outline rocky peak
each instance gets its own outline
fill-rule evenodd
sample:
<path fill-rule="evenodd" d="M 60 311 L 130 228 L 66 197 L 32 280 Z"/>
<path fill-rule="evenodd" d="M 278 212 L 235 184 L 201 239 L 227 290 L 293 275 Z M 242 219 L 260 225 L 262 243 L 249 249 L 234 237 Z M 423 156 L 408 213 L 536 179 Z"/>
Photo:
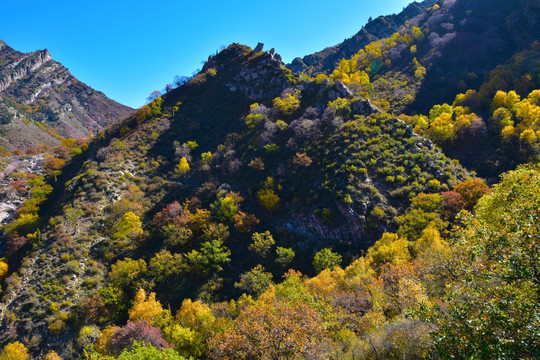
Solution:
<path fill-rule="evenodd" d="M 194 78 L 194 82 L 197 82 L 197 76 L 215 71 L 218 78 L 226 81 L 226 85 L 229 90 L 233 92 L 239 92 L 253 101 L 260 101 L 279 96 L 284 89 L 290 86 L 292 75 L 283 62 L 280 55 L 273 49 L 269 51 L 263 51 L 264 44 L 260 43 L 253 50 L 248 46 L 237 44 L 233 44 L 223 50 L 219 54 L 210 57 L 203 67 L 201 73 Z"/>
<path fill-rule="evenodd" d="M 0 67 L 0 92 L 5 90 L 18 80 L 28 76 L 33 72 L 40 68 L 44 64 L 52 60 L 52 58 L 48 50 L 40 50 L 27 54 L 16 51 L 9 47 L 3 40 L 0 46 L 0 51 L 1 49 L 0 58 L 1 62 L 6 64 Z"/>
<path fill-rule="evenodd" d="M 111 123 L 128 114 L 132 109 L 107 98 L 104 94 L 94 90 L 79 81 L 60 63 L 54 60 L 47 49 L 26 53 L 18 51 L 8 46 L 4 41 L 0 41 L 0 97 L 12 98 L 17 104 L 35 104 L 33 113 L 25 113 L 24 117 L 28 119 L 47 123 L 47 127 L 53 127 L 61 136 L 79 138 L 88 136 L 91 132 L 95 133 Z M 25 149 L 39 142 L 39 137 L 34 134 L 30 134 L 24 139 L 14 133 L 16 125 L 11 124 L 9 128 L 4 130 L 8 131 L 8 135 L 0 138 L 0 146 L 6 146 L 11 149 Z M 15 142 L 13 138 L 20 139 Z"/>

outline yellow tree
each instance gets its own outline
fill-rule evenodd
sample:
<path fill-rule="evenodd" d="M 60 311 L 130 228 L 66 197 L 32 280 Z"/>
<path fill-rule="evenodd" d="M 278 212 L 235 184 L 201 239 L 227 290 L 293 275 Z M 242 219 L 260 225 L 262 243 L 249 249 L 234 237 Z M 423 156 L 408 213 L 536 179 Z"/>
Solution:
<path fill-rule="evenodd" d="M 186 158 L 187 157 L 182 157 L 179 163 L 176 168 L 176 172 L 180 175 L 182 176 L 186 174 L 190 171 L 190 166 Z"/>
<path fill-rule="evenodd" d="M 21 343 L 17 341 L 16 342 L 10 343 L 5 346 L 0 354 L 0 360 L 26 360 L 30 358 L 30 355 L 27 348 Z"/>
<path fill-rule="evenodd" d="M 116 232 L 113 234 L 113 238 L 117 239 L 136 238 L 143 234 L 142 223 L 139 217 L 131 211 L 127 211 L 122 217 L 119 223 L 116 228 Z"/>
<path fill-rule="evenodd" d="M 393 233 L 384 233 L 381 238 L 371 248 L 370 247 L 366 256 L 366 260 L 378 267 L 386 263 L 397 264 L 401 262 L 410 260 L 411 256 L 408 247 L 408 243 L 406 239 L 398 237 L 398 235 Z"/>
<path fill-rule="evenodd" d="M 134 322 L 141 321 L 146 321 L 153 326 L 158 316 L 164 311 L 159 301 L 155 299 L 156 294 L 152 291 L 147 298 L 145 290 L 141 288 L 138 292 L 135 297 L 134 303 L 132 307 L 128 312 L 129 316 L 129 320 Z"/>

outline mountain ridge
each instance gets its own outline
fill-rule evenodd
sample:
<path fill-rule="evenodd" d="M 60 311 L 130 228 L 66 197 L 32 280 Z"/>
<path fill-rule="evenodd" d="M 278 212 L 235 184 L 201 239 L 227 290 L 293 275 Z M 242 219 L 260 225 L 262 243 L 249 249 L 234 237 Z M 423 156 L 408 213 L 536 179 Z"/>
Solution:
<path fill-rule="evenodd" d="M 47 49 L 26 53 L 15 50 L 2 41 L 0 45 L 0 94 L 4 116 L 0 126 L 5 130 L 6 134 L 1 140 L 10 150 L 18 149 L 23 150 L 38 144 L 39 139 L 43 140 L 43 132 L 35 126 L 37 121 L 46 128 L 51 129 L 57 134 L 63 137 L 83 138 L 99 131 L 134 110 L 108 98 L 101 92 L 94 90 L 78 80 L 60 63 L 55 61 Z M 24 127 L 22 119 L 26 119 L 28 135 L 16 131 L 18 127 Z M 52 134 L 44 143 L 53 145 L 59 143 Z M 17 126 L 8 126 L 13 121 L 17 122 Z"/>
<path fill-rule="evenodd" d="M 308 75 L 316 76 L 317 73 L 328 73 L 333 71 L 342 59 L 351 57 L 359 50 L 369 43 L 383 38 L 388 37 L 398 30 L 405 22 L 411 20 L 418 15 L 434 4 L 437 0 L 425 0 L 420 2 L 415 1 L 409 4 L 399 14 L 381 16 L 369 21 L 364 25 L 360 31 L 350 38 L 346 39 L 341 43 L 311 54 L 295 58 L 287 67 L 297 74 L 304 72 Z"/>

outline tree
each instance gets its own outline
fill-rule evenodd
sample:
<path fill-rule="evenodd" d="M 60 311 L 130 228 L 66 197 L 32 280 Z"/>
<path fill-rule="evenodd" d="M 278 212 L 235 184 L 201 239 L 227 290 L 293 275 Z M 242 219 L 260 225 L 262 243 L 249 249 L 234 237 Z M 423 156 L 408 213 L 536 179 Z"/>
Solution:
<path fill-rule="evenodd" d="M 15 341 L 4 346 L 3 350 L 0 354 L 0 360 L 25 360 L 30 359 L 30 355 L 27 348 L 21 343 L 17 341 Z"/>
<path fill-rule="evenodd" d="M 284 114 L 289 115 L 296 111 L 300 106 L 299 92 L 292 92 L 276 98 L 273 101 L 273 106 Z"/>
<path fill-rule="evenodd" d="M 369 248 L 366 257 L 367 260 L 377 267 L 379 267 L 387 263 L 393 264 L 397 264 L 404 261 L 410 260 L 411 256 L 408 249 L 409 244 L 408 244 L 407 240 L 393 233 L 384 233 L 380 239 L 373 246 Z"/>
<path fill-rule="evenodd" d="M 265 271 L 265 269 L 262 265 L 258 265 L 251 270 L 240 275 L 240 281 L 235 283 L 234 286 L 242 290 L 251 295 L 258 296 L 265 292 L 268 288 L 272 282 L 272 274 Z"/>
<path fill-rule="evenodd" d="M 255 215 L 249 213 L 245 213 L 241 211 L 239 211 L 234 217 L 234 223 L 235 229 L 239 232 L 244 233 L 248 233 L 251 231 L 252 227 L 259 223 L 259 219 L 256 218 Z"/>
<path fill-rule="evenodd" d="M 50 350 L 45 356 L 43 359 L 46 360 L 62 360 L 62 359 L 54 350 Z"/>
<path fill-rule="evenodd" d="M 296 156 L 293 160 L 293 164 L 301 168 L 304 167 L 308 167 L 312 164 L 312 160 L 305 154 L 307 153 L 298 153 L 297 151 Z"/>
<path fill-rule="evenodd" d="M 262 189 L 257 192 L 257 197 L 260 204 L 267 210 L 271 212 L 274 212 L 278 210 L 279 206 L 280 199 L 273 189 Z"/>
<path fill-rule="evenodd" d="M 216 216 L 219 220 L 224 221 L 233 222 L 238 211 L 238 206 L 237 202 L 234 197 L 229 194 L 225 195 L 227 196 L 222 196 L 217 199 L 211 206 L 212 211 L 216 214 Z"/>
<path fill-rule="evenodd" d="M 138 282 L 147 272 L 147 264 L 143 259 L 135 260 L 126 257 L 124 260 L 120 260 L 111 266 L 111 270 L 109 274 L 111 284 L 116 287 L 126 290 L 131 289 L 137 289 L 139 284 Z"/>
<path fill-rule="evenodd" d="M 420 237 L 423 230 L 429 226 L 432 226 L 440 230 L 444 229 L 447 224 L 442 219 L 438 212 L 425 211 L 420 208 L 412 207 L 406 214 L 398 217 L 397 220 L 400 225 L 398 232 L 397 232 L 400 237 L 404 237 L 410 241 L 414 241 Z"/>
<path fill-rule="evenodd" d="M 186 264 L 184 263 L 184 259 L 181 254 L 173 254 L 166 250 L 162 250 L 154 255 L 154 257 L 150 261 L 148 267 L 148 272 L 156 282 L 161 282 L 165 281 L 170 278 L 180 274 L 185 270 Z"/>
<path fill-rule="evenodd" d="M 147 98 L 147 101 L 150 102 L 154 101 L 155 100 L 161 96 L 161 92 L 157 90 L 154 91 L 153 90 Z"/>
<path fill-rule="evenodd" d="M 273 237 L 268 230 L 263 233 L 259 233 L 257 232 L 252 235 L 252 243 L 248 246 L 249 250 L 253 251 L 262 257 L 266 257 L 268 253 L 271 248 L 275 243 Z"/>
<path fill-rule="evenodd" d="M 60 171 L 66 164 L 65 160 L 54 157 L 52 157 L 45 161 L 44 165 L 44 171 L 49 174 L 57 175 L 61 172 Z"/>
<path fill-rule="evenodd" d="M 482 179 L 476 179 L 472 180 L 468 180 L 460 183 L 454 186 L 453 190 L 461 195 L 466 205 L 467 210 L 471 211 L 482 196 L 491 192 L 490 188 L 487 185 Z"/>
<path fill-rule="evenodd" d="M 4 280 L 4 279 L 8 274 L 8 264 L 6 263 L 4 258 L 0 258 L 0 282 Z"/>
<path fill-rule="evenodd" d="M 129 320 L 134 322 L 141 321 L 146 321 L 153 326 L 159 315 L 164 311 L 159 301 L 155 299 L 156 294 L 152 291 L 146 299 L 146 292 L 141 288 L 136 295 L 134 301 L 133 305 L 129 311 Z"/>
<path fill-rule="evenodd" d="M 255 158 L 249 162 L 248 167 L 249 167 L 255 170 L 262 171 L 266 168 L 265 167 L 263 160 L 261 158 L 257 157 L 258 158 Z"/>
<path fill-rule="evenodd" d="M 133 322 L 128 320 L 127 324 L 123 327 L 117 330 L 111 340 L 111 344 L 112 350 L 118 354 L 125 349 L 131 350 L 134 343 L 134 341 L 139 342 L 143 342 L 154 347 L 159 350 L 173 347 L 173 345 L 167 343 L 163 338 L 158 328 L 150 326 L 146 321 Z"/>
<path fill-rule="evenodd" d="M 143 234 L 142 223 L 140 219 L 137 215 L 130 211 L 127 211 L 122 217 L 120 221 L 116 227 L 116 231 L 113 235 L 113 239 L 119 240 L 128 239 L 134 239 L 138 237 Z"/>
<path fill-rule="evenodd" d="M 442 202 L 445 218 L 447 220 L 453 220 L 460 211 L 465 208 L 466 204 L 462 196 L 458 193 L 454 191 L 446 191 L 441 194 L 443 198 Z"/>
<path fill-rule="evenodd" d="M 276 250 L 277 259 L 276 260 L 277 263 L 284 267 L 288 266 L 294 259 L 295 257 L 295 253 L 293 249 L 289 248 L 277 247 Z"/>
<path fill-rule="evenodd" d="M 203 357 L 206 346 L 206 341 L 216 329 L 216 318 L 212 313 L 211 308 L 200 301 L 193 301 L 190 299 L 184 299 L 180 308 L 176 314 L 175 319 L 177 323 L 166 329 L 164 331 L 168 339 L 175 344 L 175 348 L 181 355 L 188 356 L 193 356 L 199 358 Z"/>
<path fill-rule="evenodd" d="M 130 351 L 126 349 L 118 356 L 118 360 L 188 360 L 178 354 L 175 350 L 171 349 L 164 349 L 160 350 L 153 346 L 142 342 L 134 341 Z"/>
<path fill-rule="evenodd" d="M 478 203 L 475 215 L 469 215 L 463 219 L 465 227 L 457 232 L 454 242 L 456 261 L 453 271 L 456 275 L 456 280 L 448 286 L 448 298 L 444 307 L 434 309 L 424 318 L 436 325 L 435 344 L 440 356 L 444 358 L 513 359 L 531 359 L 540 357 L 540 349 L 538 345 L 540 322 L 537 311 L 540 307 L 540 284 L 538 277 L 540 250 L 538 220 L 540 216 L 540 165 L 526 165 L 502 175 L 500 183 L 494 186 L 491 194 L 484 195 Z"/>
<path fill-rule="evenodd" d="M 200 251 L 194 250 L 187 254 L 186 255 L 186 259 L 190 267 L 192 272 L 209 275 L 213 272 L 219 272 L 223 270 L 222 266 L 230 262 L 230 257 L 231 253 L 229 249 L 223 245 L 223 241 L 219 240 L 212 240 L 203 243 Z"/>
<path fill-rule="evenodd" d="M 332 270 L 336 267 L 340 266 L 342 258 L 338 253 L 332 252 L 329 248 L 325 248 L 316 253 L 313 261 L 313 265 L 317 274 L 326 269 L 330 269 Z"/>
<path fill-rule="evenodd" d="M 283 359 L 297 360 L 314 357 L 318 350 L 318 346 L 325 338 L 324 328 L 321 316 L 304 304 L 289 304 L 274 299 L 268 302 L 250 306 L 243 310 L 235 320 L 231 329 L 223 333 L 214 335 L 208 342 L 208 354 L 211 359 L 258 359 L 262 360 Z"/>
<path fill-rule="evenodd" d="M 80 330 L 77 339 L 77 343 L 81 348 L 85 348 L 95 343 L 95 342 L 99 337 L 101 334 L 101 332 L 98 327 L 94 325 L 95 326 L 83 326 Z"/>
<path fill-rule="evenodd" d="M 180 161 L 176 168 L 176 172 L 181 176 L 183 176 L 189 172 L 190 170 L 190 166 L 186 157 L 182 157 L 180 160 Z"/>

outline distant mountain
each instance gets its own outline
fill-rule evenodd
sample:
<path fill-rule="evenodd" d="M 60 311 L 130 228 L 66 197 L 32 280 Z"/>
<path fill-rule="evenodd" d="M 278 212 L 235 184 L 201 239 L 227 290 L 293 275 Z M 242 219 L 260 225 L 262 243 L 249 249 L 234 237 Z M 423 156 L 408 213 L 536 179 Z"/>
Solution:
<path fill-rule="evenodd" d="M 421 14 L 436 2 L 436 0 L 427 0 L 420 2 L 413 2 L 406 7 L 398 14 L 380 16 L 375 19 L 371 20 L 355 35 L 339 44 L 301 58 L 297 57 L 287 67 L 297 74 L 304 72 L 310 75 L 321 73 L 331 73 L 337 66 L 342 59 L 349 58 L 365 46 L 374 41 L 388 37 L 395 32 L 408 21 Z"/>
<path fill-rule="evenodd" d="M 78 80 L 60 63 L 53 60 L 48 50 L 41 50 L 30 53 L 19 52 L 0 40 L 0 144 L 10 149 L 25 149 L 37 144 L 54 144 L 59 142 L 54 135 L 76 138 L 86 137 L 91 133 L 95 133 L 134 110 L 108 98 L 102 93 L 91 88 Z M 47 129 L 55 130 L 46 133 Z"/>

